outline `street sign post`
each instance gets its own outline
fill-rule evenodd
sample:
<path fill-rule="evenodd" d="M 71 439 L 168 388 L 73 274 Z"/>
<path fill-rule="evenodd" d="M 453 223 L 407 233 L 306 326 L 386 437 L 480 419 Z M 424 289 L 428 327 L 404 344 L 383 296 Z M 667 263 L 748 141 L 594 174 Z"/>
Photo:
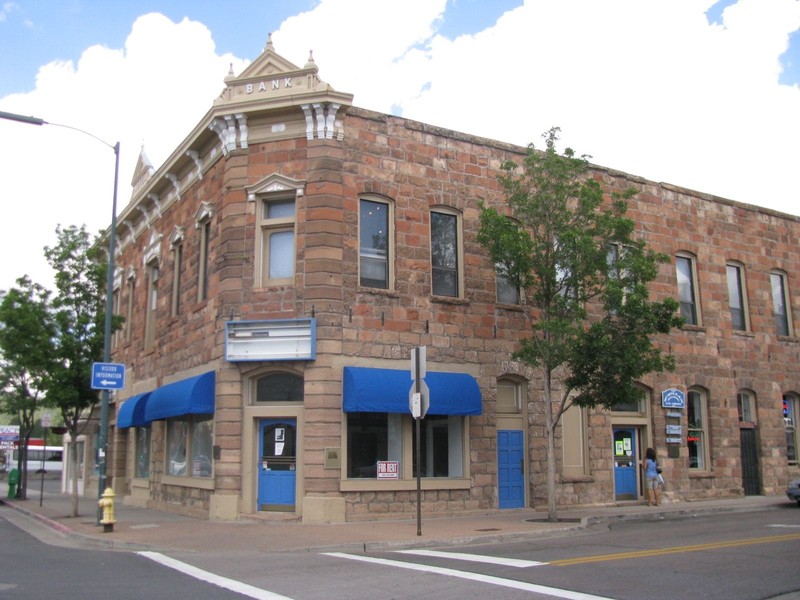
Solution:
<path fill-rule="evenodd" d="M 422 346 L 412 349 L 410 370 L 413 383 L 409 395 L 409 409 L 415 421 L 416 441 L 415 445 L 417 490 L 417 535 L 422 536 L 421 525 L 421 428 L 420 422 L 425 416 L 429 407 L 429 390 L 424 380 L 426 373 L 426 346 Z"/>
<path fill-rule="evenodd" d="M 107 390 L 113 389 L 116 390 L 124 389 L 125 385 L 125 365 L 116 363 L 92 363 L 92 372 L 91 385 L 92 389 Z"/>

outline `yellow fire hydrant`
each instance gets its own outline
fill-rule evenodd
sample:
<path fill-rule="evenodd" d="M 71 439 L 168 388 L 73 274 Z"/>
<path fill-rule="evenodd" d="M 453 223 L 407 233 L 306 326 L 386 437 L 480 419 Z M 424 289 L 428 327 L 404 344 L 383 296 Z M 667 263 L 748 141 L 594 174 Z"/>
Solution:
<path fill-rule="evenodd" d="M 101 497 L 98 501 L 98 505 L 102 510 L 102 518 L 99 523 L 103 525 L 103 533 L 113 532 L 114 523 L 116 522 L 114 508 L 115 500 L 114 502 L 115 492 L 109 487 L 104 490 L 104 491 Z"/>

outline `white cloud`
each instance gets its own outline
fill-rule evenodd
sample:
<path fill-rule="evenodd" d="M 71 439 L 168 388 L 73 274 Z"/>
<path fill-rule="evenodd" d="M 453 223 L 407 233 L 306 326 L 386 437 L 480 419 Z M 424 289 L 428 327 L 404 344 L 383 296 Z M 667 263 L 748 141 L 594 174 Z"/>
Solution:
<path fill-rule="evenodd" d="M 780 55 L 786 50 L 789 34 L 800 28 L 800 3 L 795 0 L 741 0 L 724 11 L 721 24 L 709 24 L 705 15 L 715 0 L 615 0 L 529 0 L 484 31 L 451 39 L 436 34 L 437 23 L 446 16 L 446 0 L 320 0 L 314 9 L 286 20 L 273 36 L 276 52 L 302 66 L 312 49 L 323 80 L 341 91 L 354 93 L 357 105 L 520 145 L 541 142 L 540 134 L 555 124 L 563 129 L 563 140 L 579 152 L 591 153 L 598 164 L 729 198 L 800 214 L 800 201 L 794 181 L 800 135 L 800 86 L 778 85 Z M 221 90 L 231 62 L 237 74 L 246 66 L 244 59 L 218 55 L 207 26 L 186 20 L 176 24 L 159 14 L 137 18 L 123 48 L 88 47 L 78 62 L 53 62 L 40 68 L 35 91 L 0 98 L 0 110 L 36 116 L 84 129 L 110 143 L 122 141 L 119 208 L 128 203 L 131 176 L 141 144 L 157 168 L 210 107 Z M 86 136 L 54 127 L 37 127 L 0 121 L 0 197 L 6 212 L 0 226 L 0 252 L 7 258 L 0 267 L 0 289 L 8 287 L 18 275 L 28 272 L 37 280 L 48 284 L 41 248 L 54 242 L 54 226 L 86 223 L 94 231 L 109 225 L 113 153 Z"/>
<path fill-rule="evenodd" d="M 186 20 L 176 24 L 160 14 L 148 14 L 136 20 L 123 50 L 95 46 L 85 49 L 76 65 L 70 61 L 52 62 L 39 69 L 35 91 L 3 97 L 0 110 L 43 118 L 49 122 L 65 124 L 86 131 L 113 146 L 118 140 L 121 144 L 118 208 L 125 207 L 130 197 L 132 174 L 142 143 L 149 158 L 157 168 L 197 123 L 224 87 L 223 81 L 232 63 L 235 71 L 240 72 L 247 62 L 229 55 L 217 56 L 209 30 L 204 25 Z M 51 273 L 42 256 L 42 247 L 55 243 L 55 225 L 86 224 L 92 232 L 107 227 L 111 217 L 114 164 L 113 152 L 88 136 L 53 126 L 34 127 L 0 120 L 0 162 L 7 170 L 0 179 L 0 196 L 6 213 L 0 225 L 0 251 L 6 259 L 0 266 L 0 289 L 9 287 L 18 276 L 26 273 L 41 283 L 52 286 Z"/>

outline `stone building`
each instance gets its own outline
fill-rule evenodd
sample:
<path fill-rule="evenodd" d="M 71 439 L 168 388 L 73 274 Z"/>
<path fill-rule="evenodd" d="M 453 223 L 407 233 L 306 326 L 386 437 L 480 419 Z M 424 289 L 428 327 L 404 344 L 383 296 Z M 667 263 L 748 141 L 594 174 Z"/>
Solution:
<path fill-rule="evenodd" d="M 498 205 L 505 202 L 496 178 L 505 159 L 522 157 L 526 149 L 356 107 L 352 97 L 323 82 L 313 58 L 300 68 L 277 54 L 269 41 L 262 55 L 237 77 L 231 73 L 209 111 L 157 171 L 140 155 L 130 202 L 119 216 L 114 301 L 126 324 L 113 340 L 113 361 L 127 366 L 127 386 L 115 399 L 110 437 L 109 477 L 124 501 L 221 520 L 264 511 L 289 511 L 308 521 L 340 521 L 416 512 L 415 423 L 409 411 L 410 357 L 414 348 L 425 347 L 430 410 L 420 424 L 422 507 L 427 514 L 542 506 L 546 492 L 541 382 L 536 373 L 509 359 L 533 317 L 518 295 L 496 278 L 493 266 L 476 240 L 479 198 Z M 679 298 L 688 324 L 658 344 L 677 358 L 677 371 L 645 378 L 640 403 L 612 411 L 569 409 L 558 434 L 558 501 L 562 506 L 642 500 L 640 462 L 645 447 L 656 446 L 668 483 L 666 501 L 781 492 L 788 478 L 798 474 L 795 420 L 798 415 L 800 338 L 796 338 L 799 218 L 598 167 L 593 174 L 610 191 L 635 186 L 639 192 L 628 211 L 649 247 L 672 256 L 653 286 L 653 296 Z"/>

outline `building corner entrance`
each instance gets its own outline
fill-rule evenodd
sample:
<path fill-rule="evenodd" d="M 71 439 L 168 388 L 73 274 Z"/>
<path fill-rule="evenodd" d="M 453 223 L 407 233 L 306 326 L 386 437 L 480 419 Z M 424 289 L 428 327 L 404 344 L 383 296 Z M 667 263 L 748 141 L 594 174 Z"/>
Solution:
<path fill-rule="evenodd" d="M 258 487 L 257 505 L 259 511 L 294 511 L 296 503 L 296 438 L 297 424 L 296 419 L 262 419 L 259 426 Z"/>

